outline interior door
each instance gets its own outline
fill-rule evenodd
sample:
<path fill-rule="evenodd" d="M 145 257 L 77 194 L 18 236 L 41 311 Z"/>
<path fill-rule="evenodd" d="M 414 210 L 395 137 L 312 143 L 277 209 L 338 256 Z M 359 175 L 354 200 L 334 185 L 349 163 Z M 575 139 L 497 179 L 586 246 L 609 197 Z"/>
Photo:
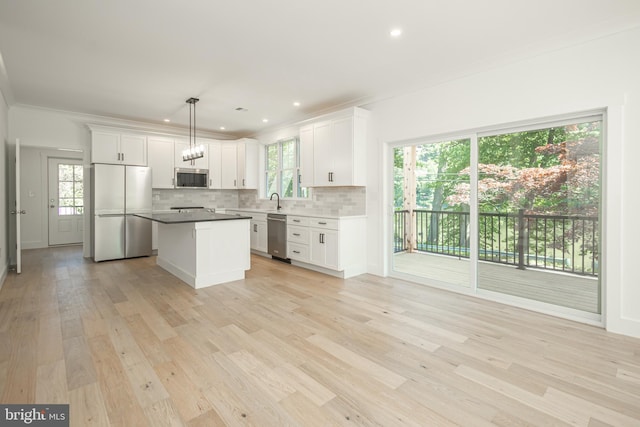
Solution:
<path fill-rule="evenodd" d="M 76 159 L 48 158 L 48 177 L 49 245 L 81 244 L 83 240 L 83 216 L 84 212 L 83 199 L 83 169 L 82 160 Z"/>
<path fill-rule="evenodd" d="M 15 225 L 16 229 L 15 233 L 16 237 L 16 273 L 21 274 L 21 214 L 27 213 L 21 209 L 20 192 L 20 143 L 19 139 L 16 139 L 15 150 L 15 209 L 10 213 L 15 215 Z"/>

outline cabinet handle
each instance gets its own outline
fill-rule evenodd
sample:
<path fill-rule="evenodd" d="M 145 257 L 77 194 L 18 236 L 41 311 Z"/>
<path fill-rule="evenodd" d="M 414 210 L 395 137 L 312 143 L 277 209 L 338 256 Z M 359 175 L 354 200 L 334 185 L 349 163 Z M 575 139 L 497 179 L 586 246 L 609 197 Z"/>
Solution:
<path fill-rule="evenodd" d="M 245 184 L 245 180 L 243 177 L 242 181 L 242 185 L 244 188 Z"/>
<path fill-rule="evenodd" d="M 297 219 L 293 219 L 292 221 L 298 223 L 301 221 Z"/>
<path fill-rule="evenodd" d="M 329 182 L 333 182 L 333 172 L 329 172 L 328 174 L 329 178 Z"/>
<path fill-rule="evenodd" d="M 235 179 L 234 182 L 233 186 L 236 187 L 237 186 L 237 182 Z"/>
<path fill-rule="evenodd" d="M 300 251 L 294 250 L 291 252 L 298 254 L 300 254 Z"/>
<path fill-rule="evenodd" d="M 125 159 L 125 156 L 123 152 L 122 154 L 122 161 L 126 160 Z"/>
<path fill-rule="evenodd" d="M 257 229 L 257 224 L 254 224 L 254 232 L 255 232 L 259 231 Z"/>
<path fill-rule="evenodd" d="M 294 236 L 300 236 L 300 234 L 298 233 L 293 233 Z"/>
<path fill-rule="evenodd" d="M 324 233 L 320 233 L 319 236 L 319 243 L 323 243 L 321 244 L 325 243 L 324 240 Z"/>
<path fill-rule="evenodd" d="M 328 223 L 324 222 L 318 222 L 319 225 L 325 225 Z"/>

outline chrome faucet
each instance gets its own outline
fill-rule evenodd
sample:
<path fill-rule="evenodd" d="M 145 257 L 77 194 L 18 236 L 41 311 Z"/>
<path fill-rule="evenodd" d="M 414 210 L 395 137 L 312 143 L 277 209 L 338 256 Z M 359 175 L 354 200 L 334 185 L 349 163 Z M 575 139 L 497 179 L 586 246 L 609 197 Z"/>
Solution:
<path fill-rule="evenodd" d="M 273 199 L 274 194 L 277 198 L 277 209 L 278 211 L 282 209 L 282 207 L 280 205 L 280 197 L 278 193 L 276 192 L 275 192 L 271 194 L 270 199 L 270 200 L 274 200 Z"/>

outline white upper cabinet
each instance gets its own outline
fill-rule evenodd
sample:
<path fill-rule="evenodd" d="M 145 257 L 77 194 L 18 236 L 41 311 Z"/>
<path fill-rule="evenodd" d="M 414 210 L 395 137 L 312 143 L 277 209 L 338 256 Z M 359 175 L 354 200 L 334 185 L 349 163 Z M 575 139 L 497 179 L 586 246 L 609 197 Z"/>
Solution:
<path fill-rule="evenodd" d="M 238 189 L 237 180 L 237 146 L 236 142 L 223 142 L 221 149 L 221 189 Z"/>
<path fill-rule="evenodd" d="M 120 150 L 122 154 L 122 162 L 128 165 L 147 166 L 147 145 L 146 136 L 130 135 L 123 134 L 121 137 L 121 143 Z"/>
<path fill-rule="evenodd" d="M 301 149 L 301 163 L 302 185 L 307 187 L 318 186 L 366 186 L 366 148 L 369 124 L 369 112 L 358 108 L 351 108 L 324 118 L 323 120 L 304 127 L 300 129 Z"/>
<path fill-rule="evenodd" d="M 148 164 L 152 169 L 152 188 L 164 188 L 166 189 L 174 188 L 174 143 L 173 139 L 154 137 L 149 136 L 148 139 Z"/>
<path fill-rule="evenodd" d="M 257 141 L 252 139 L 244 138 L 236 141 L 222 141 L 220 151 L 221 186 L 217 188 L 228 189 L 258 189 L 258 165 L 259 145 Z"/>
<path fill-rule="evenodd" d="M 146 136 L 125 134 L 113 132 L 92 130 L 91 159 L 92 163 L 120 164 L 128 165 L 147 166 L 147 143 Z"/>
<path fill-rule="evenodd" d="M 192 161 L 184 161 L 182 155 L 183 151 L 189 148 L 189 142 L 186 140 L 175 139 L 174 151 L 175 155 L 174 158 L 175 166 L 176 168 L 197 169 L 208 169 L 209 165 L 208 152 L 208 144 L 204 140 L 200 139 L 197 140 L 197 145 L 203 145 L 205 150 L 204 157 L 196 159 Z"/>
<path fill-rule="evenodd" d="M 210 140 L 208 149 L 209 159 L 209 189 L 222 189 L 222 142 L 220 141 Z"/>
<path fill-rule="evenodd" d="M 199 137 L 196 144 L 203 145 L 205 150 L 204 157 L 190 161 L 182 161 L 182 151 L 190 147 L 187 138 L 176 138 L 170 135 L 163 136 L 158 134 L 138 135 L 114 128 L 91 125 L 92 141 L 91 162 L 98 163 L 151 166 L 152 170 L 152 188 L 175 189 L 175 168 L 198 169 L 205 169 L 209 171 L 208 189 L 259 189 L 259 144 L 257 140 L 246 138 L 235 140 L 217 140 Z"/>
<path fill-rule="evenodd" d="M 312 125 L 301 127 L 299 136 L 300 140 L 300 185 L 303 187 L 314 187 L 314 126 Z"/>
<path fill-rule="evenodd" d="M 239 189 L 258 189 L 258 142 L 252 139 L 244 138 L 237 141 L 237 185 Z"/>

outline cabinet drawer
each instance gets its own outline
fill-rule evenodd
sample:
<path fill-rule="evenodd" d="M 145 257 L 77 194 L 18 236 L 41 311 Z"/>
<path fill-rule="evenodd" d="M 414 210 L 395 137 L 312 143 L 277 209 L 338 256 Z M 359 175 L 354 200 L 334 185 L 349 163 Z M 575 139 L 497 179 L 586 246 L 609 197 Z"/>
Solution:
<path fill-rule="evenodd" d="M 305 262 L 309 262 L 309 246 L 291 242 L 287 242 L 287 257 L 291 259 L 300 261 Z"/>
<path fill-rule="evenodd" d="M 305 227 L 295 226 L 287 226 L 287 241 L 297 243 L 309 245 L 309 229 Z"/>
<path fill-rule="evenodd" d="M 309 218 L 309 227 L 320 228 L 338 230 L 339 228 L 339 221 L 338 219 L 317 218 Z"/>
<path fill-rule="evenodd" d="M 295 216 L 288 215 L 287 218 L 287 224 L 289 225 L 304 226 L 308 226 L 309 224 L 309 218 L 307 217 Z"/>

